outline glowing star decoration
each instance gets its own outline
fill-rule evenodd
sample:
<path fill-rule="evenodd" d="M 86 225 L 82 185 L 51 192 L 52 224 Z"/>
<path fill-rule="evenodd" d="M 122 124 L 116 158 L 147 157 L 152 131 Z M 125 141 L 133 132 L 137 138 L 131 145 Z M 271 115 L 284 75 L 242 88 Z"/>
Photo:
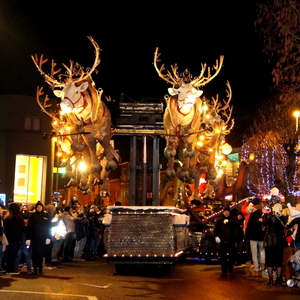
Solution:
<path fill-rule="evenodd" d="M 101 99 L 102 93 L 102 89 L 96 90 L 91 76 L 100 62 L 100 49 L 98 45 L 92 37 L 88 37 L 95 49 L 95 58 L 93 66 L 85 70 L 82 66 L 70 60 L 70 67 L 63 64 L 67 72 L 57 75 L 62 69 L 55 70 L 56 64 L 52 60 L 51 71 L 50 75 L 42 70 L 43 64 L 47 62 L 47 59 L 43 59 L 43 54 L 39 59 L 36 54 L 32 59 L 41 74 L 52 89 L 55 95 L 61 99 L 60 107 L 63 112 L 62 114 L 58 113 L 49 112 L 48 95 L 43 102 L 38 98 L 44 94 L 42 88 L 37 88 L 37 101 L 43 111 L 53 118 L 53 127 L 60 143 L 58 146 L 68 155 L 69 160 L 79 155 L 83 155 L 84 161 L 89 163 L 89 174 L 82 174 L 80 187 L 84 193 L 90 193 L 94 184 L 103 184 L 103 189 L 106 190 L 106 180 L 110 171 L 116 169 L 119 159 L 118 155 L 113 148 L 110 142 L 111 136 L 111 116 L 110 112 L 105 104 Z M 101 144 L 102 153 L 97 153 L 97 144 Z M 99 161 L 99 157 L 106 158 Z"/>

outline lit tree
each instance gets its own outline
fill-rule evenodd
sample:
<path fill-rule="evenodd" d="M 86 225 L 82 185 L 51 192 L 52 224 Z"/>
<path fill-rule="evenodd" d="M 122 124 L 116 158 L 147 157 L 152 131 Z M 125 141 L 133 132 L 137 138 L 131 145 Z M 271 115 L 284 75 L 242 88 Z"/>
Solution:
<path fill-rule="evenodd" d="M 300 71 L 300 2 L 292 0 L 262 0 L 257 2 L 257 18 L 255 21 L 255 27 L 262 44 L 262 48 L 272 69 L 272 75 L 273 85 L 271 89 L 272 93 L 269 99 L 266 103 L 260 110 L 251 129 L 251 133 L 246 138 L 242 149 L 245 159 L 249 158 L 250 153 L 255 153 L 255 158 L 251 163 L 251 171 L 248 177 L 248 188 L 254 194 L 268 193 L 273 186 L 277 186 L 282 193 L 286 196 L 294 194 L 295 188 L 298 184 L 297 174 L 298 156 L 298 144 L 299 130 L 295 126 L 295 118 L 293 118 L 293 111 L 300 108 L 300 81 L 298 75 Z M 296 120 L 298 123 L 298 116 Z"/>
<path fill-rule="evenodd" d="M 292 87 L 298 87 L 300 82 L 299 78 L 300 56 L 300 3 L 298 0 L 263 0 L 257 2 L 257 18 L 255 22 L 255 27 L 263 46 L 263 51 L 267 54 L 268 60 L 271 64 L 273 68 L 272 72 L 274 85 L 285 89 L 289 89 Z"/>
<path fill-rule="evenodd" d="M 298 142 L 299 130 L 296 131 L 295 122 L 295 118 L 293 118 L 293 112 L 296 105 L 283 103 L 276 105 L 269 101 L 259 110 L 257 117 L 251 129 L 251 133 L 246 138 L 242 150 L 244 159 L 250 160 L 250 170 L 247 181 L 248 189 L 254 194 L 262 194 L 269 193 L 270 189 L 275 186 L 286 196 L 290 195 L 294 193 L 294 187 L 298 184 L 297 176 L 298 154 Z M 254 160 L 251 161 L 251 155 L 254 155 Z"/>

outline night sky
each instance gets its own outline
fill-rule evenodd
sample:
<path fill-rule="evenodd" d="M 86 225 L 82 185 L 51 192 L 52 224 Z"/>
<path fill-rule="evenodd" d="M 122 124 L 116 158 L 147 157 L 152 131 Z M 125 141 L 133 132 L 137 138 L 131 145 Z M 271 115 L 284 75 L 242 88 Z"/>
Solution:
<path fill-rule="evenodd" d="M 249 126 L 262 99 L 268 92 L 270 84 L 270 73 L 257 37 L 254 31 L 255 5 L 250 1 L 237 2 L 233 1 L 185 1 L 181 2 L 169 1 L 153 1 L 149 2 L 126 1 L 122 2 L 114 1 L 45 1 L 6 0 L 0 2 L 0 94 L 21 94 L 35 96 L 37 86 L 48 87 L 34 65 L 30 56 L 36 53 L 56 62 L 60 68 L 62 63 L 69 64 L 70 59 L 86 67 L 92 66 L 94 59 L 94 49 L 87 37 L 91 35 L 101 48 L 101 62 L 98 68 L 98 74 L 92 75 L 97 87 L 103 88 L 105 94 L 119 102 L 122 93 L 136 102 L 146 98 L 161 100 L 170 86 L 157 75 L 153 65 L 154 48 L 159 47 L 162 61 L 167 68 L 172 64 L 177 63 L 180 71 L 187 69 L 195 76 L 199 74 L 201 63 L 206 63 L 211 67 L 220 56 L 224 55 L 224 65 L 219 75 L 204 88 L 204 96 L 209 97 L 219 94 L 221 99 L 225 97 L 226 80 L 230 82 L 233 93 L 233 115 L 236 125 L 226 140 L 234 146 L 239 146 L 245 131 Z"/>

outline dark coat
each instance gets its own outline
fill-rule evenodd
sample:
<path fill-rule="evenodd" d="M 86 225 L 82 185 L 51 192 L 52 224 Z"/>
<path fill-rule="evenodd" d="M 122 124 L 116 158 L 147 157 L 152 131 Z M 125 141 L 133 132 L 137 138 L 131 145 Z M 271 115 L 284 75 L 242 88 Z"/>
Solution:
<path fill-rule="evenodd" d="M 36 211 L 29 216 L 26 234 L 26 239 L 29 240 L 40 239 L 44 239 L 51 238 L 51 226 L 52 228 L 51 218 L 48 213 L 44 212 L 45 211 L 40 212 Z"/>
<path fill-rule="evenodd" d="M 286 242 L 284 230 L 284 218 L 282 217 L 276 217 L 275 215 L 272 214 L 264 216 L 264 221 L 263 223 L 266 227 L 266 231 L 265 235 L 266 235 L 265 239 L 266 243 L 266 247 L 278 247 L 282 248 L 286 246 Z"/>
<path fill-rule="evenodd" d="M 214 233 L 215 237 L 219 237 L 221 241 L 221 243 L 235 243 L 235 237 L 236 229 L 238 225 L 237 221 L 236 216 L 231 216 L 231 215 L 227 218 L 223 215 L 215 222 Z M 228 219 L 228 223 L 224 224 L 224 219 Z"/>
<path fill-rule="evenodd" d="M 7 216 L 4 220 L 4 232 L 9 243 L 13 242 L 14 241 L 20 241 L 22 236 L 22 233 L 25 232 L 25 223 L 23 218 L 21 214 L 17 214 L 15 215 L 11 215 Z"/>
<path fill-rule="evenodd" d="M 244 224 L 245 218 L 243 214 L 241 213 L 237 214 L 239 215 L 243 218 L 239 219 L 241 220 L 237 219 L 237 225 L 235 234 L 235 238 L 236 242 L 240 242 L 244 240 Z M 237 215 L 236 219 L 238 217 Z"/>
<path fill-rule="evenodd" d="M 78 217 L 78 216 L 74 218 L 75 229 L 76 239 L 78 241 L 82 239 L 83 238 L 88 236 L 89 226 L 89 222 L 87 218 L 85 217 Z"/>
<path fill-rule="evenodd" d="M 261 209 L 257 209 L 257 210 L 251 213 L 250 214 L 246 229 L 246 235 L 245 233 L 246 240 L 252 240 L 259 241 L 263 241 L 264 238 L 263 223 L 258 219 L 262 218 L 262 211 Z"/>
<path fill-rule="evenodd" d="M 10 213 L 4 220 L 4 232 L 9 243 L 20 241 L 22 237 L 22 233 L 26 232 L 25 231 L 25 223 L 20 211 L 20 207 L 21 206 L 16 203 L 12 203 L 9 208 Z"/>

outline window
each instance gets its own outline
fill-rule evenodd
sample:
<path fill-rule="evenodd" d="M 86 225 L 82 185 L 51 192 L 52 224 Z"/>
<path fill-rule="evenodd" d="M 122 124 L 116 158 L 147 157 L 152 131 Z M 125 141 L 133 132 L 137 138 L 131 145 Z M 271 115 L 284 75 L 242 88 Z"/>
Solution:
<path fill-rule="evenodd" d="M 30 203 L 36 203 L 38 200 L 44 202 L 44 196 L 43 191 L 45 191 L 46 158 L 38 156 L 18 155 L 16 157 L 15 173 L 14 186 L 14 196 L 13 198 L 15 202 Z"/>
<path fill-rule="evenodd" d="M 32 131 L 39 132 L 40 130 L 40 125 L 41 121 L 40 118 L 25 118 L 24 129 L 27 131 Z"/>

